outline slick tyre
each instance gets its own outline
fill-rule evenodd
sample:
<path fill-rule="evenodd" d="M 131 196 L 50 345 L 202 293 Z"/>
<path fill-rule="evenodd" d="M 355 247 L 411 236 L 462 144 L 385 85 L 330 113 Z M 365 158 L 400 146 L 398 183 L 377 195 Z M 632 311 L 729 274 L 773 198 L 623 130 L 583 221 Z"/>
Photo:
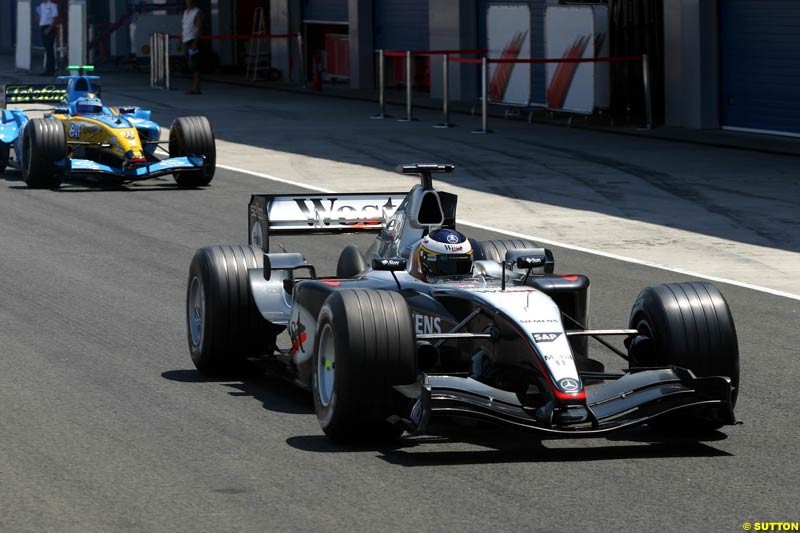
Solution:
<path fill-rule="evenodd" d="M 505 260 L 507 250 L 534 248 L 539 248 L 540 246 L 532 241 L 524 239 L 507 239 L 505 240 L 495 240 L 481 241 L 477 242 L 477 247 L 473 244 L 473 248 L 477 248 L 475 260 L 492 260 L 502 264 Z"/>
<path fill-rule="evenodd" d="M 216 149 L 214 133 L 207 118 L 203 116 L 195 116 L 191 117 L 179 117 L 171 124 L 169 136 L 169 151 L 170 157 L 196 156 L 205 156 L 205 162 L 203 168 L 197 171 L 190 171 L 173 174 L 177 184 L 182 187 L 199 187 L 209 185 L 215 175 L 216 159 Z"/>
<path fill-rule="evenodd" d="M 412 402 L 396 391 L 392 386 L 414 383 L 417 379 L 416 340 L 410 312 L 402 296 L 394 292 L 363 289 L 346 289 L 332 293 L 323 304 L 317 325 L 312 372 L 312 388 L 316 413 L 322 429 L 332 440 L 345 443 L 388 442 L 398 439 L 403 431 L 403 427 L 386 422 L 391 415 L 407 416 Z"/>
<path fill-rule="evenodd" d="M 277 332 L 273 326 L 262 317 L 255 303 L 248 278 L 248 269 L 263 268 L 263 254 L 259 248 L 246 245 L 216 245 L 202 248 L 195 253 L 190 266 L 186 300 L 187 338 L 192 359 L 198 371 L 209 376 L 224 376 L 243 371 L 247 358 L 268 353 L 274 349 Z"/>
<path fill-rule="evenodd" d="M 67 145 L 64 127 L 59 120 L 51 118 L 36 118 L 28 121 L 23 132 L 22 149 L 22 172 L 25 183 L 32 188 L 54 188 L 60 185 L 64 171 L 58 167 L 57 163 L 67 158 Z"/>
<path fill-rule="evenodd" d="M 739 386 L 739 355 L 737 335 L 733 319 L 726 300 L 714 285 L 704 282 L 687 282 L 657 285 L 645 288 L 639 295 L 632 308 L 629 323 L 629 328 L 638 330 L 640 334 L 627 344 L 632 365 L 643 367 L 652 366 L 675 366 L 690 369 L 697 377 L 714 376 L 725 376 L 730 378 L 732 387 L 732 407 L 736 404 Z M 722 425 L 720 413 L 713 411 L 698 413 L 689 420 L 683 415 L 665 418 L 654 425 L 666 429 L 682 428 L 689 432 L 717 429 Z"/>
<path fill-rule="evenodd" d="M 9 161 L 10 149 L 10 145 L 0 142 L 0 174 L 2 174 L 7 166 Z"/>

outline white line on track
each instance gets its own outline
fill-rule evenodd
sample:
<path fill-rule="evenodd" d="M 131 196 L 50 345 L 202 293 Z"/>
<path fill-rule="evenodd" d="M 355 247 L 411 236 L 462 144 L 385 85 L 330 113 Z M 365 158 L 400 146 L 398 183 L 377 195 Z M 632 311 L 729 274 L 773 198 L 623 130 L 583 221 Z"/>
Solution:
<path fill-rule="evenodd" d="M 534 236 L 520 233 L 459 219 L 458 223 L 471 227 L 503 234 L 517 238 L 526 239 L 567 249 L 658 269 L 693 277 L 701 278 L 770 294 L 800 301 L 800 295 L 725 278 L 718 277 L 624 256 Z M 225 165 L 217 164 L 217 167 L 225 169 L 299 187 L 326 194 L 337 192 L 331 190 L 262 173 Z"/>

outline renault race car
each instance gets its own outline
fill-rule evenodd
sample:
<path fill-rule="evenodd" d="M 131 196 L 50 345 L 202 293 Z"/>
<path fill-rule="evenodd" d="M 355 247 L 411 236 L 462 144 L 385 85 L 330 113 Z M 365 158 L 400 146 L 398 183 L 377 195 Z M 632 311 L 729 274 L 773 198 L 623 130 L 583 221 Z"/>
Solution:
<path fill-rule="evenodd" d="M 401 166 L 401 172 L 421 174 L 421 183 L 404 193 L 253 195 L 249 205 L 250 245 L 216 245 L 198 249 L 189 268 L 186 306 L 187 337 L 192 360 L 200 373 L 217 376 L 253 367 L 244 363 L 261 360 L 268 369 L 312 392 L 317 416 L 324 432 L 334 440 L 346 442 L 395 439 L 405 432 L 424 433 L 432 414 L 474 417 L 558 437 L 597 436 L 643 424 L 703 431 L 735 423 L 734 411 L 739 381 L 739 351 L 734 323 L 725 299 L 713 285 L 704 282 L 672 283 L 644 288 L 633 305 L 626 329 L 589 330 L 589 279 L 581 274 L 555 274 L 553 253 L 526 240 L 452 241 L 452 251 L 439 279 L 420 277 L 413 268 L 433 232 L 455 232 L 457 195 L 433 189 L 432 173 L 453 171 L 452 165 L 416 165 Z M 301 253 L 270 250 L 270 236 L 362 232 L 377 232 L 377 238 L 365 254 L 352 244 L 342 249 L 334 277 L 320 277 Z M 627 362 L 628 369 L 613 374 L 589 355 L 588 341 L 591 336 Z M 608 336 L 623 336 L 625 349 L 608 341 Z M 457 252 L 470 247 L 475 260 Z"/>
<path fill-rule="evenodd" d="M 57 105 L 43 118 L 29 118 L 25 111 L 17 109 L 0 109 L 0 173 L 8 165 L 21 169 L 25 183 L 34 188 L 53 188 L 72 176 L 90 176 L 122 182 L 141 180 L 172 174 L 179 186 L 193 187 L 209 185 L 215 172 L 216 152 L 214 133 L 207 118 L 202 116 L 176 118 L 170 129 L 167 158 L 161 158 L 156 152 L 161 145 L 159 126 L 151 120 L 151 111 L 134 106 L 106 107 L 100 99 L 100 87 L 95 84 L 98 77 L 84 75 L 82 66 L 79 75 L 59 77 L 67 85 L 5 85 L 2 104 L 52 103 Z"/>

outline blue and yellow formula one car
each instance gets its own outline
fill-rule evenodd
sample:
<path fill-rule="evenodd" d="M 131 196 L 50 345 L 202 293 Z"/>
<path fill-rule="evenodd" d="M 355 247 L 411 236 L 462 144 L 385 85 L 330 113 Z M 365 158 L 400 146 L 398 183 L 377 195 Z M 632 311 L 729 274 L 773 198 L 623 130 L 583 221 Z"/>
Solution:
<path fill-rule="evenodd" d="M 100 88 L 95 82 L 100 78 L 83 74 L 91 67 L 69 67 L 79 71 L 78 75 L 59 77 L 67 85 L 8 85 L 4 87 L 2 101 L 5 107 L 9 104 L 52 103 L 56 107 L 43 118 L 29 118 L 25 111 L 18 109 L 0 109 L 0 173 L 8 166 L 19 168 L 27 185 L 33 188 L 53 188 L 71 177 L 92 175 L 119 182 L 137 181 L 172 174 L 179 186 L 190 187 L 207 186 L 215 173 L 216 151 L 214 133 L 208 120 L 205 116 L 179 117 L 171 124 L 168 143 L 161 143 L 159 126 L 151 120 L 151 111 L 136 107 L 106 107 L 100 99 Z M 161 158 L 155 153 L 162 144 L 168 144 L 168 158 Z"/>

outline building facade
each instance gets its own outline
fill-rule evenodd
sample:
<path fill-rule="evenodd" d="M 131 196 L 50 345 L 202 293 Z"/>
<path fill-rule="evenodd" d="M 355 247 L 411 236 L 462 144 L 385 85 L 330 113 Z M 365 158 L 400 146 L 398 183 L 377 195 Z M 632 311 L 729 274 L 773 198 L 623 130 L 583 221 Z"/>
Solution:
<path fill-rule="evenodd" d="M 206 32 L 217 35 L 243 35 L 259 30 L 260 17 L 268 34 L 302 34 L 302 48 L 293 39 L 272 39 L 268 47 L 272 65 L 294 79 L 311 76 L 315 64 L 323 65 L 325 82 L 347 84 L 355 90 L 376 87 L 376 50 L 446 50 L 483 49 L 492 46 L 487 14 L 499 6 L 522 6 L 524 15 L 525 43 L 522 57 L 543 58 L 548 56 L 547 18 L 551 8 L 567 6 L 602 6 L 606 36 L 592 41 L 597 48 L 607 38 L 605 54 L 613 56 L 648 54 L 654 118 L 658 124 L 699 129 L 722 128 L 800 136 L 800 0 L 607 0 L 603 2 L 540 0 L 497 2 L 489 0 L 200 0 L 199 4 L 209 14 Z M 641 113 L 644 105 L 641 64 L 617 64 L 608 66 L 609 106 L 614 113 Z M 163 5 L 163 11 L 148 11 L 150 15 L 178 13 L 182 2 L 163 0 L 88 0 L 96 23 L 110 27 L 135 5 Z M 451 64 L 448 77 L 451 100 L 473 101 L 479 97 L 479 71 L 474 65 Z M 441 55 L 414 57 L 413 87 L 440 96 L 442 84 Z M 524 69 L 530 105 L 546 105 L 551 84 L 548 66 L 535 64 Z M 221 65 L 236 68 L 248 60 L 247 42 L 221 39 L 212 42 Z M 131 33 L 126 30 L 110 34 L 105 48 L 111 56 L 131 53 Z M 406 84 L 403 58 L 386 59 L 385 84 Z M 0 52 L 13 46 L 15 29 L 6 16 L 0 17 Z M 11 14 L 16 0 L 0 0 L 1 13 Z"/>

